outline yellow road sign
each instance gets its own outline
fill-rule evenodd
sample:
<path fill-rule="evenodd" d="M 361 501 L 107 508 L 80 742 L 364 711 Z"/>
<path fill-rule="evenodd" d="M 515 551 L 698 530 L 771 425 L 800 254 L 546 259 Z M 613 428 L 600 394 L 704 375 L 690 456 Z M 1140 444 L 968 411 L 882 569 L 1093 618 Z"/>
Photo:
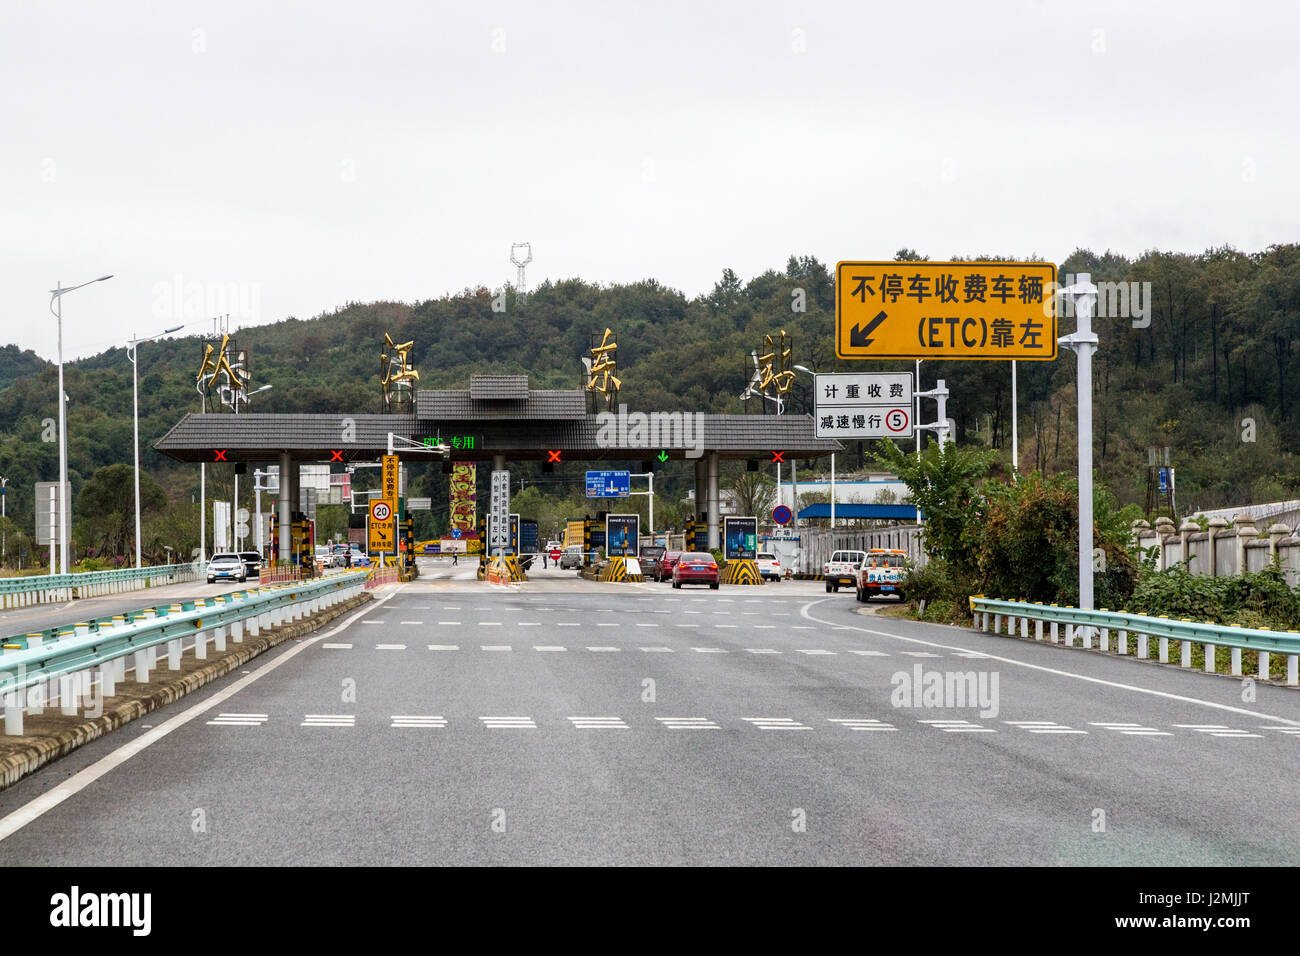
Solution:
<path fill-rule="evenodd" d="M 373 552 L 384 551 L 395 552 L 395 508 L 383 499 L 371 499 L 368 527 L 368 551 Z"/>
<path fill-rule="evenodd" d="M 392 509 L 396 511 L 399 494 L 399 457 L 395 455 L 383 455 L 382 461 L 381 497 L 388 502 Z"/>
<path fill-rule="evenodd" d="M 858 262 L 846 261 L 837 264 L 836 307 L 836 355 L 847 359 L 914 359 L 1051 360 L 1057 356 L 1057 329 L 1055 305 L 1056 265 L 1045 263 Z"/>

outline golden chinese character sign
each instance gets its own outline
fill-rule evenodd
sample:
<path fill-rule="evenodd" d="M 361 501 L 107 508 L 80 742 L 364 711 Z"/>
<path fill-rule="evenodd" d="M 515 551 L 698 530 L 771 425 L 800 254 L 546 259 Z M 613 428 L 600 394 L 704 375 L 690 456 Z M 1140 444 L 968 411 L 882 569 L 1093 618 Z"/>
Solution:
<path fill-rule="evenodd" d="M 409 356 L 414 344 L 413 340 L 406 343 L 395 343 L 387 332 L 384 336 L 385 351 L 381 354 L 381 367 L 380 372 L 384 412 L 408 410 L 413 401 L 412 383 L 419 381 L 418 372 L 409 365 Z"/>
<path fill-rule="evenodd" d="M 846 262 L 837 264 L 836 307 L 836 356 L 851 359 L 904 359 L 1051 360 L 1057 356 L 1057 328 L 1055 304 L 1056 266 L 1050 263 Z"/>
<path fill-rule="evenodd" d="M 209 343 L 205 343 L 201 366 L 196 378 L 196 388 L 206 397 L 215 386 L 220 406 L 235 408 L 238 402 L 247 400 L 246 389 L 251 379 L 248 354 L 246 350 L 237 347 L 229 335 L 223 335 L 220 346 L 216 347 Z"/>
<path fill-rule="evenodd" d="M 782 330 L 776 338 L 769 334 L 764 336 L 764 354 L 757 356 L 759 390 L 766 394 L 770 386 L 774 387 L 778 395 L 788 393 L 792 388 L 795 376 L 792 360 L 792 339 Z"/>
<path fill-rule="evenodd" d="M 622 383 L 614 374 L 617 370 L 617 344 L 612 338 L 612 329 L 606 328 L 603 336 L 597 345 L 592 335 L 591 359 L 586 390 L 590 392 L 598 392 L 605 395 L 607 407 L 612 408 Z"/>

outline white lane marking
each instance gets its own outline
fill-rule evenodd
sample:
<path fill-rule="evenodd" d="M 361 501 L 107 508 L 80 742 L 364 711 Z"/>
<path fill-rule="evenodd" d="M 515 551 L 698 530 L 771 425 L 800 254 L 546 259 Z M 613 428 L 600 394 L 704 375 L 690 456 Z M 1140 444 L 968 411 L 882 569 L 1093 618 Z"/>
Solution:
<path fill-rule="evenodd" d="M 534 646 L 534 651 L 545 652 L 563 652 L 567 651 L 567 648 L 563 646 L 547 645 L 538 645 Z"/>
<path fill-rule="evenodd" d="M 1276 722 L 1300 728 L 1300 720 L 1288 719 L 1216 702 L 1100 678 L 995 655 L 987 655 L 990 660 L 995 660 L 1009 665 L 1124 690 L 1203 706 Z M 854 625 L 843 628 L 918 645 L 956 652 L 969 649 L 916 638 L 912 638 L 860 626 Z M 839 627 L 831 622 L 813 617 L 809 611 L 815 605 L 825 603 L 826 599 L 819 599 L 806 604 L 800 610 L 800 615 L 806 619 L 832 627 Z"/>
<path fill-rule="evenodd" d="M 957 651 L 955 656 L 972 659 L 983 659 L 988 657 L 988 655 L 979 652 L 967 651 Z"/>
<path fill-rule="evenodd" d="M 495 621 L 481 621 L 476 623 L 480 626 L 501 626 L 501 622 Z"/>
<path fill-rule="evenodd" d="M 447 719 L 441 716 L 392 715 L 390 728 L 419 728 L 442 729 L 447 727 Z"/>
<path fill-rule="evenodd" d="M 707 718 L 699 717 L 655 717 L 657 721 L 661 722 L 666 729 L 677 730 L 684 729 L 688 730 L 699 729 L 721 729 L 719 725 Z"/>
<path fill-rule="evenodd" d="M 488 729 L 536 729 L 536 724 L 530 717 L 494 716 L 483 716 L 479 718 Z"/>
<path fill-rule="evenodd" d="M 586 649 L 593 652 L 619 652 L 621 648 L 610 646 L 588 646 Z"/>
<path fill-rule="evenodd" d="M 320 646 L 325 649 L 353 649 L 353 644 L 349 643 L 324 643 Z"/>
<path fill-rule="evenodd" d="M 1126 735 L 1141 736 L 1174 736 L 1171 732 L 1159 730 L 1153 727 L 1129 722 L 1090 722 L 1091 725 L 1100 727 Z"/>
<path fill-rule="evenodd" d="M 672 648 L 664 647 L 642 647 L 640 648 L 643 652 L 664 653 L 672 653 L 676 652 Z"/>
<path fill-rule="evenodd" d="M 901 654 L 918 658 L 939 658 L 941 655 L 928 652 L 904 651 L 900 651 Z"/>
<path fill-rule="evenodd" d="M 405 650 L 407 646 L 406 644 L 377 644 L 375 648 L 377 650 Z"/>
<path fill-rule="evenodd" d="M 841 719 L 831 718 L 827 721 L 839 724 L 845 728 L 855 731 L 897 731 L 897 727 L 876 719 L 864 718 L 853 718 Z"/>
<path fill-rule="evenodd" d="M 306 727 L 355 727 L 355 715 L 340 714 L 340 715 L 309 714 L 304 716 L 304 720 L 299 726 Z"/>
<path fill-rule="evenodd" d="M 510 645 L 481 645 L 481 651 L 512 651 L 513 647 Z"/>
<path fill-rule="evenodd" d="M 645 628 L 656 628 L 660 626 L 659 624 L 655 623 L 639 623 L 635 626 Z"/>
<path fill-rule="evenodd" d="M 615 622 L 599 622 L 595 625 L 598 627 L 616 627 L 620 625 Z"/>
<path fill-rule="evenodd" d="M 1051 721 L 1002 721 L 1008 725 L 1013 726 L 1031 733 L 1039 734 L 1074 735 L 1087 735 L 1089 731 L 1074 728 Z"/>
<path fill-rule="evenodd" d="M 721 648 L 705 647 L 692 647 L 691 650 L 701 653 L 727 653 L 727 651 Z"/>
<path fill-rule="evenodd" d="M 628 725 L 619 717 L 577 717 L 572 716 L 568 718 L 576 729 L 629 729 Z"/>
<path fill-rule="evenodd" d="M 441 609 L 446 610 L 459 610 L 463 606 L 442 606 Z"/>
<path fill-rule="evenodd" d="M 741 719 L 752 724 L 759 730 L 813 730 L 810 726 L 801 723 L 791 718 L 781 717 L 755 717 Z"/>
<path fill-rule="evenodd" d="M 375 624 L 383 624 L 387 622 L 380 620 L 365 620 L 360 623 L 368 625 Z"/>
<path fill-rule="evenodd" d="M 1300 727 L 1287 727 L 1265 726 L 1261 726 L 1260 729 L 1268 731 L 1276 731 L 1287 735 L 1300 736 Z"/>
<path fill-rule="evenodd" d="M 891 656 L 885 652 L 874 650 L 850 649 L 849 653 L 861 656 L 878 657 L 887 657 Z"/>
<path fill-rule="evenodd" d="M 554 626 L 570 626 L 574 627 L 579 626 L 578 622 L 557 622 Z"/>
<path fill-rule="evenodd" d="M 807 655 L 826 655 L 835 656 L 837 652 L 823 649 L 797 649 L 798 652 Z"/>
<path fill-rule="evenodd" d="M 432 644 L 427 646 L 430 651 L 456 651 L 460 649 L 459 645 L 451 644 Z"/>
<path fill-rule="evenodd" d="M 1241 729 L 1230 728 L 1225 725 L 1198 725 L 1174 724 L 1174 728 L 1186 729 L 1216 737 L 1237 737 L 1262 738 L 1263 734 L 1257 734 Z"/>
<path fill-rule="evenodd" d="M 541 626 L 541 622 L 518 622 L 518 626 Z"/>
<path fill-rule="evenodd" d="M 678 623 L 673 626 L 687 628 L 695 628 L 701 626 L 697 623 Z"/>
<path fill-rule="evenodd" d="M 973 722 L 965 720 L 949 719 L 945 720 L 919 720 L 919 722 L 945 732 L 956 733 L 997 733 L 996 729 L 983 726 Z"/>
<path fill-rule="evenodd" d="M 438 625 L 445 626 L 459 626 L 462 622 L 458 621 L 443 620 L 438 622 L 437 621 Z"/>
<path fill-rule="evenodd" d="M 801 626 L 797 625 L 792 627 L 792 629 L 803 630 L 810 630 L 815 629 L 811 626 L 805 625 Z"/>
<path fill-rule="evenodd" d="M 417 621 L 413 620 L 405 620 L 405 621 L 398 622 L 402 625 L 423 625 L 424 622 L 421 620 Z"/>
<path fill-rule="evenodd" d="M 745 648 L 746 651 L 753 654 L 772 655 L 778 655 L 784 653 L 778 650 L 765 648 Z"/>
<path fill-rule="evenodd" d="M 353 624 L 363 615 L 374 611 L 374 605 L 388 602 L 397 592 L 393 591 L 357 611 L 331 630 L 303 641 L 228 687 L 182 711 L 133 740 L 123 745 L 49 790 L 0 819 L 0 841 L 2 841 L 156 742 L 187 723 L 219 705 L 322 639 L 334 636 Z"/>
<path fill-rule="evenodd" d="M 214 719 L 207 721 L 207 725 L 222 726 L 260 726 L 268 721 L 268 714 L 242 713 L 236 713 L 222 712 Z"/>
<path fill-rule="evenodd" d="M 772 629 L 776 627 L 776 625 L 766 624 L 756 624 L 751 626 L 755 629 Z"/>

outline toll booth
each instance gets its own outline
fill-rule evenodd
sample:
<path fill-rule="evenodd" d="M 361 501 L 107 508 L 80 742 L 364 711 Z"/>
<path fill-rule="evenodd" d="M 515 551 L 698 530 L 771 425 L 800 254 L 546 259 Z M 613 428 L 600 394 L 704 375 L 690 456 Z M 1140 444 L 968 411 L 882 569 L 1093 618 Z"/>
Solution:
<path fill-rule="evenodd" d="M 399 524 L 399 553 L 401 557 L 400 563 L 404 576 L 411 580 L 416 574 L 416 568 L 413 527 L 413 517 L 407 516 Z"/>
<path fill-rule="evenodd" d="M 300 569 L 303 578 L 315 576 L 315 551 L 314 524 L 303 512 L 293 512 L 291 518 L 290 559 L 291 565 Z M 272 561 L 278 561 L 280 533 L 278 514 L 273 512 L 271 516 L 270 531 Z"/>

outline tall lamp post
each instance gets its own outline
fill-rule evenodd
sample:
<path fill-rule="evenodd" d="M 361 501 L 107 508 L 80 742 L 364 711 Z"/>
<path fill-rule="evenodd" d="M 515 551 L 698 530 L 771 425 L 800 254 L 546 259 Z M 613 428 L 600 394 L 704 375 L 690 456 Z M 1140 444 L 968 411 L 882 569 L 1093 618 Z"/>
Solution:
<path fill-rule="evenodd" d="M 64 371 L 62 349 L 61 297 L 66 294 L 94 283 L 113 278 L 111 274 L 69 287 L 62 287 L 60 280 L 51 294 L 50 310 L 57 320 L 58 338 L 58 394 L 59 416 L 59 474 L 60 494 L 59 529 L 60 573 L 67 574 L 69 565 L 68 510 L 66 419 L 64 388 Z"/>
<path fill-rule="evenodd" d="M 138 345 L 182 329 L 183 324 L 165 330 L 147 338 L 137 338 L 133 336 L 128 342 L 127 355 L 133 367 L 133 409 L 134 431 L 134 486 L 135 508 L 135 568 L 142 568 L 141 539 L 140 468 L 138 426 L 138 366 L 137 359 Z"/>
<path fill-rule="evenodd" d="M 0 519 L 6 518 L 6 488 L 8 479 L 5 477 L 0 477 Z M 7 557 L 7 528 L 0 528 L 0 562 L 3 562 Z"/>

